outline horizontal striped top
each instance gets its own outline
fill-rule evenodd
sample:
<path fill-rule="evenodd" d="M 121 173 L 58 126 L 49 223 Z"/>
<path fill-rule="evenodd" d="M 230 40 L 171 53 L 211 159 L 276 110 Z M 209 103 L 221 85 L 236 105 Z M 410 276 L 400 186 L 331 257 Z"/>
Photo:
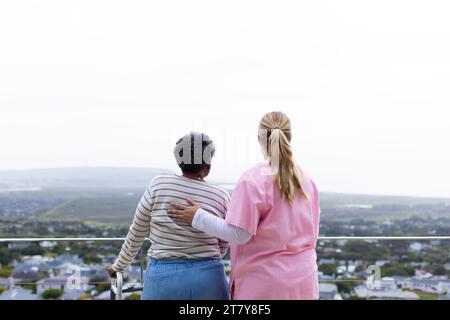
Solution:
<path fill-rule="evenodd" d="M 141 198 L 136 210 L 133 221 L 122 247 L 118 258 L 112 266 L 114 270 L 121 271 L 128 267 L 139 251 L 146 237 L 150 237 L 151 245 L 147 255 L 151 258 L 158 259 L 185 259 L 222 258 L 228 250 L 228 243 L 217 238 L 211 236 L 188 225 L 176 223 L 168 216 L 166 211 L 169 207 L 171 202 L 176 202 L 187 205 L 186 199 L 190 198 L 199 204 L 204 210 L 221 218 L 225 218 L 230 199 L 229 192 L 219 187 L 203 181 L 199 181 L 173 174 L 164 174 L 153 179 Z"/>

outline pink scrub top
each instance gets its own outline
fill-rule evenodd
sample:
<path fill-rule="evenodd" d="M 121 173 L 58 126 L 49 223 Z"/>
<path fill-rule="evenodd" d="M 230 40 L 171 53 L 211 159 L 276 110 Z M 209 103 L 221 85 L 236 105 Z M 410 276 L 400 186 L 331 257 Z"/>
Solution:
<path fill-rule="evenodd" d="M 230 280 L 232 300 L 306 300 L 319 299 L 318 277 L 317 272 L 316 242 L 318 234 L 320 213 L 318 191 L 314 183 L 308 175 L 303 172 L 302 181 L 303 188 L 310 199 L 305 199 L 298 190 L 294 201 L 291 205 L 286 198 L 282 198 L 279 190 L 272 177 L 270 164 L 265 162 L 258 165 L 244 173 L 237 185 L 233 193 L 230 205 L 227 212 L 226 221 L 231 225 L 241 228 L 254 235 L 248 242 L 243 245 L 231 244 L 230 249 L 232 271 Z"/>

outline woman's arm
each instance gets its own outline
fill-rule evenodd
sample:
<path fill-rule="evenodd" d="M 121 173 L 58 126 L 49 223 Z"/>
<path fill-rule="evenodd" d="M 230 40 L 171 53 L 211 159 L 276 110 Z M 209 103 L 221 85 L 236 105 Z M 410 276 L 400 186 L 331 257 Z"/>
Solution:
<path fill-rule="evenodd" d="M 241 245 L 244 244 L 250 240 L 252 236 L 251 234 L 245 231 L 240 228 L 233 226 L 229 224 L 223 219 L 211 214 L 200 208 L 195 214 L 192 222 L 192 226 L 197 229 L 202 231 L 210 235 L 221 239 L 230 242 L 236 243 Z"/>
<path fill-rule="evenodd" d="M 150 225 L 151 213 L 153 205 L 153 201 L 148 188 L 147 188 L 137 207 L 132 224 L 120 251 L 119 256 L 113 265 L 108 268 L 108 271 L 112 277 L 116 272 L 125 270 L 133 261 L 150 231 Z"/>
<path fill-rule="evenodd" d="M 175 221 L 181 223 L 186 223 L 193 226 L 193 227 L 210 235 L 226 241 L 240 244 L 248 242 L 253 235 L 240 228 L 228 224 L 225 220 L 207 212 L 199 207 L 200 206 L 190 199 L 186 199 L 191 206 L 186 206 L 174 203 L 170 207 L 167 212 L 169 217 Z"/>

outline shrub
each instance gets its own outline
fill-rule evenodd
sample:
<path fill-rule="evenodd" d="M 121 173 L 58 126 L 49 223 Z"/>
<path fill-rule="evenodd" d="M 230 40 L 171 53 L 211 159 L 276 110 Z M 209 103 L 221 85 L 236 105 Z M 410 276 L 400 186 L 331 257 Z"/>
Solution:
<path fill-rule="evenodd" d="M 124 299 L 126 300 L 140 300 L 141 296 L 140 294 L 134 293 L 129 296 Z"/>
<path fill-rule="evenodd" d="M 326 275 L 331 275 L 329 276 L 336 274 L 337 266 L 336 264 L 323 264 L 319 266 L 318 270 Z"/>
<path fill-rule="evenodd" d="M 344 293 L 351 294 L 354 289 L 354 284 L 347 282 L 338 282 L 337 284 L 338 290 L 339 292 Z"/>
<path fill-rule="evenodd" d="M 388 277 L 397 275 L 398 276 L 414 276 L 415 274 L 415 269 L 413 266 L 406 264 L 385 264 L 381 269 L 381 273 L 383 277 Z"/>
<path fill-rule="evenodd" d="M 4 267 L 0 269 L 0 277 L 6 278 L 10 277 L 12 271 L 12 267 L 6 266 L 8 267 Z"/>
<path fill-rule="evenodd" d="M 46 289 L 42 294 L 42 296 L 45 300 L 58 299 L 63 295 L 63 291 L 59 289 Z"/>
<path fill-rule="evenodd" d="M 25 289 L 27 290 L 31 290 L 32 295 L 37 293 L 37 288 L 36 284 L 21 284 L 20 286 Z"/>

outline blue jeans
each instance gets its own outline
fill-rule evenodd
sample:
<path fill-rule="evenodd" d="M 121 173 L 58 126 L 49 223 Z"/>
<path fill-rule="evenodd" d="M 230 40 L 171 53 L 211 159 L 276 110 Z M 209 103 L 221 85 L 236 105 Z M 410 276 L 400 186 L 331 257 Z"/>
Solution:
<path fill-rule="evenodd" d="M 141 299 L 144 300 L 230 300 L 229 287 L 222 260 L 218 259 L 151 259 L 150 264 L 145 272 L 144 281 L 144 287 Z"/>

